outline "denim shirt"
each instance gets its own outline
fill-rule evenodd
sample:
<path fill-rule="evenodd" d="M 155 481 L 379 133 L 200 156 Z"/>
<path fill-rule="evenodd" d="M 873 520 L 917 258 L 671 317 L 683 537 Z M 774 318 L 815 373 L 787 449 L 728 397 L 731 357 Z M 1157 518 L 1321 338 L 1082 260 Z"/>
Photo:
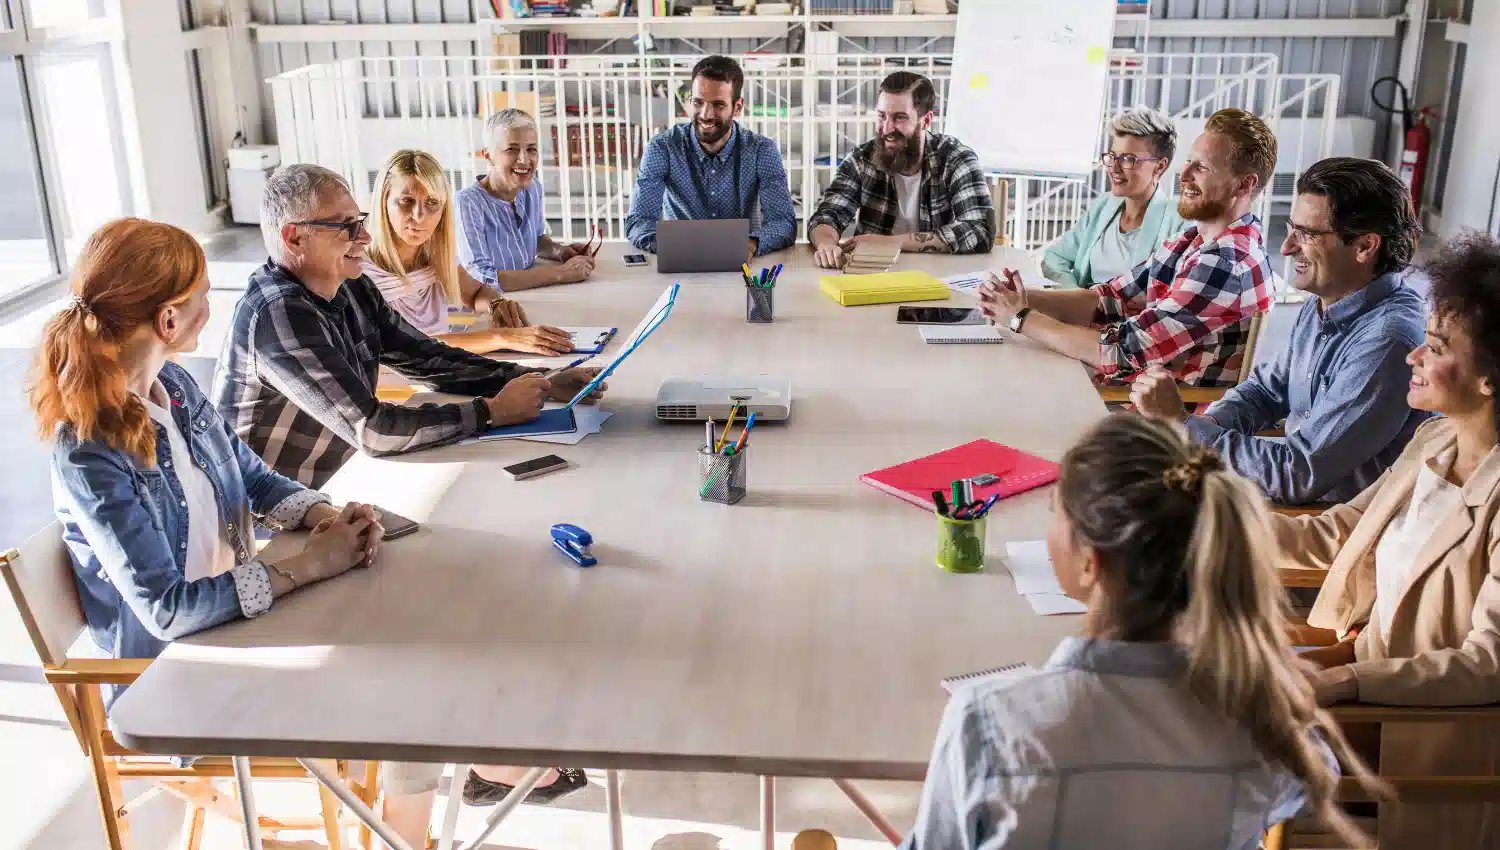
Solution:
<path fill-rule="evenodd" d="M 170 400 L 170 412 L 192 456 L 173 458 L 166 430 L 157 422 L 157 466 L 147 468 L 139 459 L 94 440 L 80 441 L 68 425 L 59 426 L 52 455 L 53 502 L 73 564 L 84 613 L 98 647 L 117 658 L 150 658 L 159 655 L 169 641 L 242 616 L 254 616 L 269 608 L 271 593 L 266 567 L 254 558 L 253 510 L 272 526 L 299 527 L 309 507 L 328 498 L 274 472 L 235 436 L 185 369 L 169 361 L 157 375 Z M 206 473 L 214 491 L 217 513 L 238 565 L 232 571 L 192 582 L 185 580 L 189 509 L 175 468 L 182 463 L 195 463 Z"/>
<path fill-rule="evenodd" d="M 1257 483 L 1269 499 L 1290 505 L 1314 501 L 1347 502 L 1375 482 L 1400 454 L 1428 413 L 1410 409 L 1406 400 L 1411 373 L 1405 357 L 1424 340 L 1425 310 L 1422 298 L 1394 273 L 1387 273 L 1324 310 L 1318 298 L 1303 303 L 1286 346 L 1272 360 L 1258 364 L 1248 378 L 1199 416 L 1190 417 L 1185 426 L 1195 441 L 1215 448 L 1238 473 Z M 1285 418 L 1285 441 L 1254 436 Z"/>

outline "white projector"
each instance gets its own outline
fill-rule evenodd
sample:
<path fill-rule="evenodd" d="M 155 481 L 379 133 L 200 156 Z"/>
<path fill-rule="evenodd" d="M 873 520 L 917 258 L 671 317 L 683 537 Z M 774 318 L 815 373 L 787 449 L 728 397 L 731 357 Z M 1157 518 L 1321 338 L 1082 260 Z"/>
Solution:
<path fill-rule="evenodd" d="M 727 419 L 736 401 L 741 405 L 741 416 L 746 415 L 746 411 L 755 413 L 758 420 L 778 421 L 787 419 L 791 411 L 791 388 L 788 380 L 765 375 L 753 376 L 711 376 L 696 378 L 669 378 L 662 383 L 656 398 L 657 419 L 669 421 L 703 421 L 711 418 L 720 421 Z"/>

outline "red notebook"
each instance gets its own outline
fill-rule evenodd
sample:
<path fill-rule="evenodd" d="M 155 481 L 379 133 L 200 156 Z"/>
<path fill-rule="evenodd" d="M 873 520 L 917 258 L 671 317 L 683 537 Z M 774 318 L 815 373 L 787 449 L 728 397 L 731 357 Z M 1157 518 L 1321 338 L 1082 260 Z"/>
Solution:
<path fill-rule="evenodd" d="M 926 510 L 934 510 L 931 494 L 936 489 L 949 498 L 951 481 L 992 473 L 1000 476 L 999 481 L 974 488 L 975 498 L 982 500 L 997 494 L 1003 499 L 1056 481 L 1061 470 L 1057 464 L 988 440 L 980 439 L 951 449 L 861 476 L 861 481 Z"/>

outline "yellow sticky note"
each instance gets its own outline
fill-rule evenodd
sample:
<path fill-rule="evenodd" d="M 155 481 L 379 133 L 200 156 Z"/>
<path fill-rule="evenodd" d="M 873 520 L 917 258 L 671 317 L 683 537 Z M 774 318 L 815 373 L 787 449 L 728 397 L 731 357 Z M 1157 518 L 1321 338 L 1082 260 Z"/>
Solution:
<path fill-rule="evenodd" d="M 1091 46 L 1087 48 L 1086 59 L 1086 63 L 1091 65 L 1104 63 L 1107 58 L 1107 49 L 1103 46 Z"/>
<path fill-rule="evenodd" d="M 970 78 L 969 87 L 972 90 L 988 90 L 990 87 L 990 81 L 988 75 L 984 73 L 976 73 Z"/>

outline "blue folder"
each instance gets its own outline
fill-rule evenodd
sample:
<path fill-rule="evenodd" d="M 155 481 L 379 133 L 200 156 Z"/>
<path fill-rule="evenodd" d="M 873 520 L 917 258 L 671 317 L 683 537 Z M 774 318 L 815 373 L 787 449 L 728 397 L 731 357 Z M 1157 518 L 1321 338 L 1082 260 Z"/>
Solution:
<path fill-rule="evenodd" d="M 680 283 L 674 283 L 666 290 L 627 340 L 620 353 L 570 400 L 564 407 L 542 411 L 538 418 L 525 423 L 490 428 L 474 437 L 479 441 L 517 437 L 540 436 L 573 432 L 578 430 L 573 408 L 596 390 L 666 319 L 670 314 L 680 288 Z"/>

